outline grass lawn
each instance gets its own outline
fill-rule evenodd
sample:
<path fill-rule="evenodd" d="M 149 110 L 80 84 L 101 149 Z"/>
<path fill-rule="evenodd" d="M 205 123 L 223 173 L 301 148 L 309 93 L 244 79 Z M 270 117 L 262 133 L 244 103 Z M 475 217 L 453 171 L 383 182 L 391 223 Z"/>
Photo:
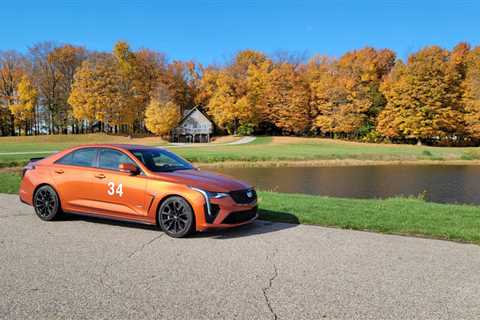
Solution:
<path fill-rule="evenodd" d="M 468 205 L 456 205 L 432 203 L 417 199 L 409 198 L 371 199 L 366 200 L 360 199 L 334 198 L 305 195 L 268 192 L 259 192 L 260 199 L 261 219 L 280 222 L 310 224 L 335 227 L 345 229 L 364 230 L 392 234 L 423 236 L 441 239 L 471 242 L 480 244 L 480 207 Z"/>
<path fill-rule="evenodd" d="M 83 135 L 63 135 L 8 137 L 0 137 L 0 167 L 22 166 L 32 157 L 40 157 L 48 155 L 53 152 L 62 150 L 66 148 L 82 144 L 97 143 L 123 143 L 132 144 L 155 145 L 164 145 L 166 142 L 160 138 L 156 137 L 135 138 L 129 139 L 128 137 L 103 134 L 87 134 Z M 3 153 L 20 153 L 18 154 L 1 154 Z"/>
<path fill-rule="evenodd" d="M 399 198 L 366 200 L 312 196 L 308 195 L 267 192 L 259 192 L 260 202 L 260 215 L 261 219 L 279 222 L 297 223 L 336 227 L 346 229 L 365 230 L 383 233 L 422 236 L 443 239 L 471 242 L 480 244 L 480 207 L 467 205 L 451 205 L 431 203 L 419 199 Z M 0 173 L 0 193 L 17 193 L 20 180 L 20 176 L 15 173 Z"/>
<path fill-rule="evenodd" d="M 456 148 L 401 145 L 375 144 L 348 142 L 335 140 L 314 138 L 270 137 L 259 137 L 251 143 L 242 145 L 209 145 L 171 148 L 174 151 L 192 162 L 203 163 L 212 163 L 230 161 L 242 161 L 246 162 L 263 161 L 298 161 L 321 160 L 370 160 L 391 161 L 414 160 L 480 160 L 480 148 Z M 0 167 L 23 165 L 29 158 L 45 154 L 35 153 L 46 151 L 47 153 L 83 143 L 133 143 L 151 145 L 165 145 L 164 141 L 158 138 L 143 138 L 129 139 L 125 137 L 100 134 L 92 134 L 89 135 L 49 136 L 31 137 L 16 137 L 0 138 L 0 162 Z M 22 154 L 2 154 L 1 153 L 22 152 Z"/>
<path fill-rule="evenodd" d="M 0 193 L 5 193 L 14 194 L 18 193 L 18 191 L 20 183 L 21 178 L 19 174 L 7 172 L 8 173 L 0 173 Z"/>
<path fill-rule="evenodd" d="M 372 144 L 349 142 L 315 138 L 259 137 L 252 143 L 244 145 L 213 146 L 182 148 L 175 148 L 175 152 L 194 162 L 201 162 L 244 161 L 267 161 L 284 160 L 288 161 L 315 160 L 350 159 L 365 160 L 471 160 L 480 158 L 480 148 L 448 148 L 421 146 L 405 145 Z"/>

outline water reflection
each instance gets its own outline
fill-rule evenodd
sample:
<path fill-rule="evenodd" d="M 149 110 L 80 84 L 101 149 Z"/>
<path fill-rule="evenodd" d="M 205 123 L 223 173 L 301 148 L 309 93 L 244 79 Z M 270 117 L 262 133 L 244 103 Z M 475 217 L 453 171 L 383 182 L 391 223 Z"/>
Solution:
<path fill-rule="evenodd" d="M 394 165 L 390 166 L 324 167 L 290 167 L 268 168 L 220 168 L 215 171 L 247 181 L 261 189 L 295 193 L 303 193 L 317 195 L 325 195 L 339 197 L 368 198 L 383 198 L 401 195 L 406 196 L 416 196 L 424 192 L 428 201 L 451 203 L 471 203 L 480 204 L 480 195 L 478 191 L 480 184 L 480 166 L 405 166 Z"/>

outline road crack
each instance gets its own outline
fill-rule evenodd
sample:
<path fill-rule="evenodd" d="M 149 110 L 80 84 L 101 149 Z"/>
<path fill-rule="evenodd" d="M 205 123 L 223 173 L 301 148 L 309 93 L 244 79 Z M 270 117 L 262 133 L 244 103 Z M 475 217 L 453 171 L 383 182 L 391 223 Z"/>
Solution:
<path fill-rule="evenodd" d="M 128 260 L 138 253 L 142 251 L 148 246 L 158 239 L 162 237 L 164 235 L 163 233 L 153 238 L 135 250 L 130 253 L 127 257 Z"/>
<path fill-rule="evenodd" d="M 121 265 L 134 256 L 142 251 L 147 247 L 160 238 L 165 234 L 161 233 L 153 238 L 142 244 L 142 245 L 131 252 L 122 259 L 118 261 L 118 260 L 105 264 L 99 278 L 100 285 L 104 288 L 108 290 L 114 295 L 118 297 L 123 298 L 129 299 L 137 301 L 144 302 L 144 300 L 129 295 L 118 291 L 111 285 L 107 284 L 103 279 L 107 277 L 109 269 L 115 265 Z M 151 307 L 154 314 L 157 314 L 157 307 L 153 304 L 148 305 Z M 145 310 L 141 309 L 142 313 L 146 316 L 148 316 Z"/>
<path fill-rule="evenodd" d="M 272 287 L 274 281 L 278 276 L 278 270 L 277 266 L 273 260 L 275 256 L 278 251 L 279 250 L 275 248 L 271 256 L 267 256 L 266 260 L 270 262 L 272 265 L 273 269 L 273 273 L 271 277 L 269 278 L 268 282 L 268 286 L 262 288 L 263 295 L 268 308 L 274 320 L 275 320 L 279 319 L 272 306 L 272 304 L 269 295 L 269 293 Z"/>

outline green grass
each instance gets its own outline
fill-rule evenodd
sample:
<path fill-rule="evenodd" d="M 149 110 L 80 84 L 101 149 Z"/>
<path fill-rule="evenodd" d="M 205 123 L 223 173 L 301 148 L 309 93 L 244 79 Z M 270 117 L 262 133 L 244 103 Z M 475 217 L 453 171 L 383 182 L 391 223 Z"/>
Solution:
<path fill-rule="evenodd" d="M 20 183 L 21 178 L 19 174 L 13 173 L 0 173 L 0 193 L 5 193 L 14 194 L 18 193 L 18 191 Z"/>
<path fill-rule="evenodd" d="M 365 230 L 383 233 L 422 236 L 450 240 L 470 242 L 480 244 L 480 207 L 469 205 L 451 205 L 426 202 L 420 199 L 408 198 L 394 198 L 382 200 L 377 199 L 369 200 L 324 197 L 296 194 L 291 194 L 271 192 L 259 192 L 260 208 L 260 219 L 278 222 L 297 223 L 336 227 L 344 229 Z M 0 173 L 0 193 L 17 193 L 20 181 L 20 175 L 13 173 Z"/>
<path fill-rule="evenodd" d="M 124 136 L 101 134 L 87 134 L 83 135 L 63 135 L 8 137 L 0 137 L 0 167 L 23 166 L 31 157 L 41 157 L 46 156 L 56 151 L 59 151 L 74 146 L 82 144 L 99 143 L 129 143 L 151 145 L 163 145 L 166 143 L 161 138 L 155 137 L 136 138 L 130 139 Z M 1 153 L 15 153 L 17 152 L 22 154 L 10 154 L 6 155 Z"/>
<path fill-rule="evenodd" d="M 366 160 L 461 160 L 465 154 L 469 155 L 468 160 L 478 159 L 470 155 L 477 153 L 477 148 L 451 148 L 405 145 L 366 144 L 318 139 L 293 139 L 288 143 L 280 143 L 273 141 L 267 137 L 257 139 L 252 144 L 211 147 L 177 148 L 173 150 L 189 160 L 195 162 L 252 161 L 274 161 L 281 160 L 290 161 L 347 159 Z"/>
<path fill-rule="evenodd" d="M 359 199 L 334 198 L 294 194 L 267 192 L 259 192 L 261 213 L 260 218 L 271 221 L 320 225 L 345 229 L 364 230 L 392 234 L 412 235 L 459 241 L 471 242 L 480 244 L 480 207 L 469 205 L 461 205 L 430 203 L 420 199 L 409 198 L 371 199 L 365 200 Z"/>
<path fill-rule="evenodd" d="M 243 145 L 216 145 L 175 148 L 171 149 L 192 162 L 209 163 L 229 161 L 276 161 L 341 160 L 349 159 L 358 160 L 474 160 L 480 159 L 480 148 L 435 147 L 406 145 L 371 144 L 348 142 L 327 139 L 309 138 L 299 138 L 259 137 L 251 143 Z M 129 139 L 125 137 L 100 134 L 91 134 L 89 135 L 49 136 L 31 137 L 16 137 L 0 138 L 0 167 L 5 167 L 22 165 L 32 157 L 44 156 L 52 152 L 83 143 L 136 143 L 152 145 L 165 145 L 164 141 L 158 138 L 145 138 Z M 10 152 L 27 152 L 27 154 L 15 154 L 1 155 Z M 46 151 L 45 154 L 35 153 Z"/>

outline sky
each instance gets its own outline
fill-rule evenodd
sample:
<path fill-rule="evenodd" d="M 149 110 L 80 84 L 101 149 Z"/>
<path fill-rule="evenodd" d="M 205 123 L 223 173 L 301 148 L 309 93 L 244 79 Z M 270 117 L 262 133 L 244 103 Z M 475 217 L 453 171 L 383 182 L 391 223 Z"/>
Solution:
<path fill-rule="evenodd" d="M 409 1 L 394 0 L 382 1 L 345 1 L 270 0 L 244 1 L 213 0 L 167 1 L 113 0 L 15 1 L 2 1 L 0 8 L 0 50 L 12 49 L 24 52 L 34 43 L 44 41 L 81 45 L 92 50 L 110 51 L 116 41 L 121 40 L 127 41 L 134 49 L 147 48 L 165 52 L 170 59 L 193 60 L 205 64 L 227 62 L 239 50 L 249 48 L 259 50 L 269 54 L 281 51 L 287 51 L 307 57 L 317 54 L 339 56 L 348 51 L 366 46 L 393 49 L 402 60 L 423 46 L 434 45 L 451 48 L 460 41 L 466 41 L 473 45 L 480 45 L 480 1 L 445 1 L 441 0 Z"/>

